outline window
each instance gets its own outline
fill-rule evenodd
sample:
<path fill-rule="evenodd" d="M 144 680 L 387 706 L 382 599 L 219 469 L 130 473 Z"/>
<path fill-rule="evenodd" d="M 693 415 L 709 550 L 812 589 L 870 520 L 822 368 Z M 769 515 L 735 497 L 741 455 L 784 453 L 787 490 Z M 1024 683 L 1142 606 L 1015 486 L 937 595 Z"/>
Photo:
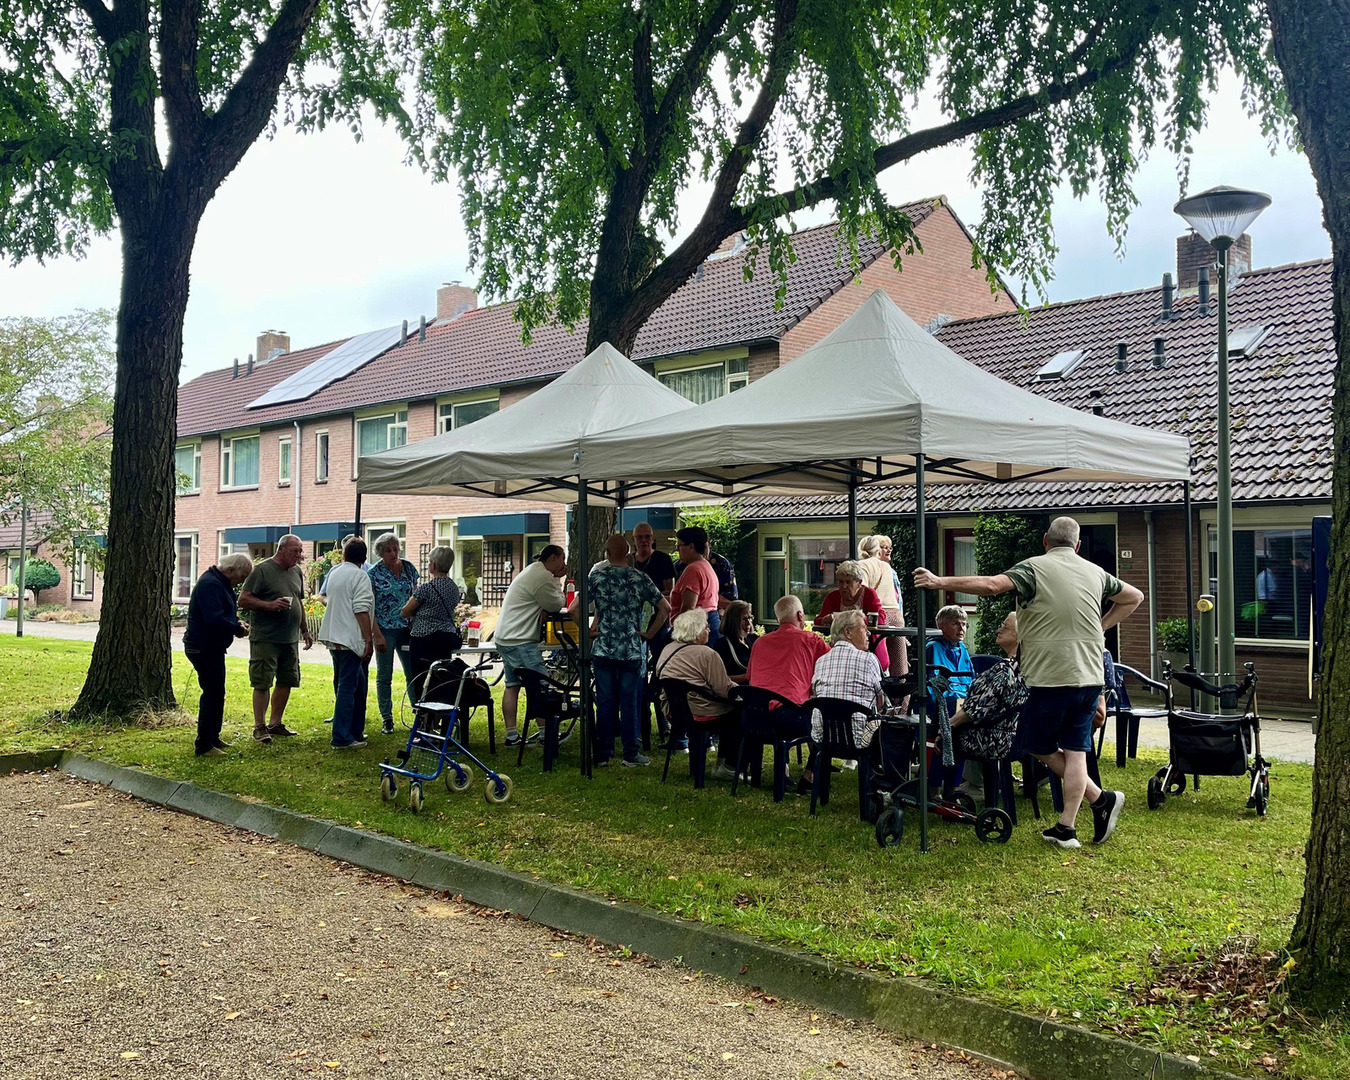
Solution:
<path fill-rule="evenodd" d="M 174 545 L 175 558 L 174 603 L 187 603 L 197 577 L 198 538 L 196 533 L 175 534 Z"/>
<path fill-rule="evenodd" d="M 438 407 L 438 434 L 463 427 L 495 413 L 499 410 L 499 398 L 495 397 L 470 401 L 442 402 Z"/>
<path fill-rule="evenodd" d="M 1234 570 L 1236 594 L 1235 630 L 1238 638 L 1288 641 L 1306 643 L 1309 636 L 1312 583 L 1311 561 L 1312 541 L 1311 528 L 1255 529 L 1234 529 Z M 1218 557 L 1217 528 L 1209 527 L 1210 594 L 1218 595 Z"/>
<path fill-rule="evenodd" d="M 292 466 L 292 440 L 289 436 L 279 439 L 278 478 L 279 485 L 285 486 L 291 484 Z"/>
<path fill-rule="evenodd" d="M 256 488 L 259 481 L 259 437 L 255 435 L 222 439 L 221 446 L 221 489 Z"/>
<path fill-rule="evenodd" d="M 177 445 L 175 453 L 175 463 L 177 478 L 177 491 L 179 495 L 195 494 L 200 491 L 201 473 L 201 446 L 199 442 Z"/>
<path fill-rule="evenodd" d="M 659 381 L 696 404 L 701 404 L 745 387 L 749 382 L 747 357 L 740 357 L 710 365 L 663 372 L 656 374 Z"/>
<path fill-rule="evenodd" d="M 812 618 L 819 613 L 825 594 L 836 587 L 834 574 L 837 566 L 851 557 L 847 538 L 804 538 L 788 537 L 787 591 L 800 598 L 807 617 Z"/>
<path fill-rule="evenodd" d="M 749 378 L 748 371 L 748 357 L 729 359 L 726 364 L 727 374 L 727 392 L 730 393 L 743 388 L 748 385 Z"/>
<path fill-rule="evenodd" d="M 1058 381 L 1067 378 L 1085 358 L 1086 354 L 1085 350 L 1072 350 L 1058 353 L 1040 368 L 1034 376 L 1034 380 L 1038 382 Z"/>
<path fill-rule="evenodd" d="M 361 457 L 404 445 L 407 440 L 407 409 L 402 409 L 391 413 L 358 419 L 356 423 L 357 431 L 357 464 Z"/>
<path fill-rule="evenodd" d="M 378 556 L 374 549 L 374 543 L 377 537 L 387 532 L 392 532 L 398 537 L 402 556 L 406 558 L 406 522 L 380 522 L 378 523 L 366 523 L 365 528 L 365 537 L 368 548 L 368 561 L 375 562 Z"/>
<path fill-rule="evenodd" d="M 316 433 L 316 483 L 326 483 L 329 475 L 329 434 L 327 430 L 321 430 Z"/>
<path fill-rule="evenodd" d="M 93 596 L 93 570 L 87 555 L 82 547 L 76 547 L 71 572 L 71 598 L 91 600 Z"/>

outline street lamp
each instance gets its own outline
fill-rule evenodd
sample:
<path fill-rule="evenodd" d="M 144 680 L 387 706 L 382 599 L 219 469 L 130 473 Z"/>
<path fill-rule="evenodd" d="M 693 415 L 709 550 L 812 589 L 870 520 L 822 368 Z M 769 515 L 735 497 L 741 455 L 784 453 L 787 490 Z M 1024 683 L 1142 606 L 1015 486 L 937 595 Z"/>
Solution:
<path fill-rule="evenodd" d="M 1173 209 L 1189 226 L 1218 251 L 1218 373 L 1217 429 L 1218 667 L 1220 673 L 1235 674 L 1235 622 L 1236 608 L 1232 516 L 1232 488 L 1230 458 L 1230 417 L 1228 364 L 1227 275 L 1229 248 L 1271 203 L 1270 197 L 1262 193 L 1225 186 L 1219 186 L 1178 201 Z"/>

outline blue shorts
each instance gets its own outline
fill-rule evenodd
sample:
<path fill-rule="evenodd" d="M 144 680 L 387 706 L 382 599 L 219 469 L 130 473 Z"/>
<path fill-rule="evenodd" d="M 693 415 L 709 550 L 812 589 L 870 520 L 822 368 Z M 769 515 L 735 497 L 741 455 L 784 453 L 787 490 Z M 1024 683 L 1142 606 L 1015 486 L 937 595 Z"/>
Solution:
<path fill-rule="evenodd" d="M 1037 756 L 1050 756 L 1060 750 L 1086 752 L 1091 749 L 1092 724 L 1102 689 L 1099 685 L 1086 687 L 1029 687 L 1029 696 L 1022 712 L 1019 734 L 1024 752 Z"/>
<path fill-rule="evenodd" d="M 517 674 L 518 670 L 527 669 L 546 674 L 546 667 L 539 647 L 535 642 L 516 645 L 500 645 L 496 647 L 504 668 L 504 683 L 507 688 L 520 688 L 523 684 Z"/>

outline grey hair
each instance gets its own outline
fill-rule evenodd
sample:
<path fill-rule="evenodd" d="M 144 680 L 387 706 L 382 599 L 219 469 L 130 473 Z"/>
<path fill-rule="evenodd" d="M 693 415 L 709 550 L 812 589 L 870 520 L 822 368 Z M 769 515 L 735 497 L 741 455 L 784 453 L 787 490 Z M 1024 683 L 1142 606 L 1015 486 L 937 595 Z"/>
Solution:
<path fill-rule="evenodd" d="M 398 535 L 390 530 L 379 535 L 375 540 L 373 546 L 374 552 L 378 555 L 382 555 L 389 542 L 398 543 Z"/>
<path fill-rule="evenodd" d="M 834 614 L 830 622 L 831 642 L 837 642 L 845 640 L 844 635 L 847 631 L 859 626 L 867 628 L 867 621 L 865 613 L 857 609 L 845 609 Z"/>
<path fill-rule="evenodd" d="M 246 574 L 252 570 L 254 564 L 251 557 L 244 553 L 234 553 L 223 557 L 217 563 L 217 568 L 223 572 L 230 573 L 241 573 Z"/>
<path fill-rule="evenodd" d="M 441 545 L 432 548 L 428 556 L 428 563 L 432 569 L 441 574 L 448 574 L 454 564 L 455 554 L 453 547 Z"/>
<path fill-rule="evenodd" d="M 1080 540 L 1080 525 L 1073 517 L 1061 516 L 1051 522 L 1045 534 L 1045 539 L 1051 547 L 1076 547 Z"/>
<path fill-rule="evenodd" d="M 879 557 L 882 543 L 882 536 L 875 534 L 863 537 L 859 544 L 859 557 L 864 559 L 875 557 Z"/>
<path fill-rule="evenodd" d="M 804 613 L 804 609 L 800 598 L 795 595 L 786 595 L 779 599 L 774 606 L 775 617 L 780 624 L 792 621 L 799 612 Z"/>
<path fill-rule="evenodd" d="M 835 569 L 836 583 L 842 575 L 863 584 L 867 582 L 867 574 L 858 561 L 849 559 L 839 563 Z"/>
<path fill-rule="evenodd" d="M 289 533 L 280 537 L 276 543 L 276 549 L 279 550 L 288 544 L 292 541 L 299 543 L 303 546 L 303 540 L 294 534 Z"/>
<path fill-rule="evenodd" d="M 964 623 L 968 623 L 968 616 L 964 608 L 958 605 L 946 605 L 939 610 L 935 618 L 935 622 L 940 625 L 945 622 L 958 621 Z"/>
<path fill-rule="evenodd" d="M 697 643 L 698 639 L 708 627 L 707 612 L 699 607 L 689 611 L 683 612 L 676 616 L 672 624 L 672 636 L 675 641 L 686 643 Z"/>

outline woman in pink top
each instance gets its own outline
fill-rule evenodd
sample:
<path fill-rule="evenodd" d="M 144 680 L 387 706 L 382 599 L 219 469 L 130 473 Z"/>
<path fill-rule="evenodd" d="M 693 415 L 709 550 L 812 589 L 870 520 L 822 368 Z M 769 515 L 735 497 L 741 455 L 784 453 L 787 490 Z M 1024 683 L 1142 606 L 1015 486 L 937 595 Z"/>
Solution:
<path fill-rule="evenodd" d="M 842 610 L 860 610 L 867 614 L 876 614 L 878 626 L 886 624 L 886 614 L 876 591 L 864 583 L 865 569 L 858 561 L 849 560 L 839 564 L 835 570 L 837 588 L 826 594 L 820 612 L 813 620 L 813 627 L 818 630 L 828 628 L 834 614 Z M 874 651 L 883 670 L 888 669 L 889 657 L 885 640 L 878 640 Z"/>
<path fill-rule="evenodd" d="M 677 531 L 677 552 L 683 569 L 675 583 L 671 597 L 673 611 L 675 615 L 698 608 L 708 613 L 709 645 L 715 645 L 720 633 L 720 614 L 718 610 L 719 583 L 715 571 L 702 553 L 707 547 L 706 531 L 695 525 Z"/>

